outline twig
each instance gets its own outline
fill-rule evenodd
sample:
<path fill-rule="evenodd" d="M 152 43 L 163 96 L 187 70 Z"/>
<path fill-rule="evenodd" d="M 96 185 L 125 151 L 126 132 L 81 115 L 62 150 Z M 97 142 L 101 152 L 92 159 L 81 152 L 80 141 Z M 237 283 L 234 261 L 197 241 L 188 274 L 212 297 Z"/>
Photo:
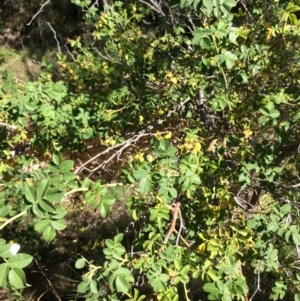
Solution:
<path fill-rule="evenodd" d="M 257 268 L 257 273 L 258 271 L 257 278 L 257 284 L 256 289 L 249 300 L 249 301 L 253 301 L 252 300 L 259 290 L 260 291 L 261 291 L 260 286 L 260 267 L 263 262 L 263 259 L 262 259 L 259 264 Z M 269 245 L 269 241 L 267 241 L 267 243 L 265 251 L 263 255 L 264 257 L 267 252 L 267 250 Z"/>
<path fill-rule="evenodd" d="M 25 85 L 26 83 L 26 82 L 16 77 L 13 78 L 16 80 L 16 81 L 21 83 Z"/>
<path fill-rule="evenodd" d="M 104 56 L 96 47 L 94 48 L 96 52 L 100 55 L 100 57 L 106 60 L 111 61 L 112 59 L 112 57 L 106 52 L 108 55 L 109 56 Z"/>
<path fill-rule="evenodd" d="M 148 6 L 152 9 L 159 13 L 160 14 L 165 17 L 165 15 L 161 8 L 157 3 L 152 0 L 147 0 L 152 3 L 152 5 L 149 3 L 145 1 L 141 0 L 139 0 L 143 3 Z"/>
<path fill-rule="evenodd" d="M 56 40 L 58 49 L 58 52 L 61 53 L 61 50 L 59 42 L 57 38 L 55 30 L 53 29 L 49 22 L 46 22 L 47 24 L 50 28 L 54 34 L 54 39 Z"/>
<path fill-rule="evenodd" d="M 45 6 L 50 3 L 50 0 L 47 0 L 41 7 L 39 11 L 32 17 L 31 21 L 27 24 L 28 26 L 31 25 L 31 24 L 36 17 L 40 14 Z"/>
<path fill-rule="evenodd" d="M 67 51 L 73 60 L 73 61 L 77 61 L 76 60 L 74 56 L 69 50 L 66 44 L 64 44 L 64 45 L 67 50 Z"/>
<path fill-rule="evenodd" d="M 176 222 L 177 219 L 180 214 L 180 202 L 177 202 L 174 208 L 173 209 L 173 216 L 171 224 L 167 233 L 164 239 L 163 243 L 166 245 L 171 235 L 174 231 L 175 230 Z M 178 236 L 179 238 L 179 235 Z"/>
<path fill-rule="evenodd" d="M 179 230 L 177 234 L 176 245 L 174 246 L 178 246 L 179 240 L 179 239 L 181 236 L 182 229 L 184 228 L 183 221 L 180 209 L 180 206 L 178 209 L 178 213 L 180 221 L 180 225 Z"/>
<path fill-rule="evenodd" d="M 10 223 L 16 219 L 26 214 L 27 212 L 27 210 L 25 210 L 20 213 L 14 216 L 7 220 L 0 226 L 0 230 L 1 230 Z"/>
<path fill-rule="evenodd" d="M 16 130 L 18 128 L 14 126 L 6 123 L 0 122 L 0 126 L 6 127 L 12 130 Z"/>
<path fill-rule="evenodd" d="M 90 159 L 77 168 L 74 173 L 77 174 L 82 170 L 84 169 L 88 170 L 92 173 L 106 165 L 109 162 L 115 157 L 118 156 L 118 160 L 121 154 L 126 148 L 130 147 L 133 143 L 137 142 L 140 138 L 147 136 L 154 136 L 157 134 L 153 133 L 143 133 L 136 135 L 129 139 L 124 142 L 108 148 Z M 86 166 L 90 163 L 104 155 L 108 153 L 112 150 L 117 148 L 121 148 L 118 151 L 113 154 L 107 159 L 98 166 L 91 170 L 87 169 Z M 161 134 L 165 134 L 169 131 L 165 132 L 161 132 Z"/>
<path fill-rule="evenodd" d="M 40 266 L 37 260 L 35 259 L 34 259 L 36 264 L 47 281 L 49 286 L 49 287 L 47 291 L 50 289 L 57 299 L 58 301 L 62 301 L 58 294 L 54 288 L 52 284 L 45 274 L 41 267 Z"/>

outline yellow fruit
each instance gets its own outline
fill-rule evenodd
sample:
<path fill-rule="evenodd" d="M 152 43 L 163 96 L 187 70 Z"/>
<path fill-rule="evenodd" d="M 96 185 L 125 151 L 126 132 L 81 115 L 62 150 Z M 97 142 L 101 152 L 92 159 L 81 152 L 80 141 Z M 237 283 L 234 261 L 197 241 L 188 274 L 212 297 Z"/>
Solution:
<path fill-rule="evenodd" d="M 193 149 L 195 152 L 199 152 L 201 149 L 201 144 L 198 142 L 196 142 L 195 144 L 194 142 Z"/>
<path fill-rule="evenodd" d="M 176 85 L 178 81 L 176 77 L 172 77 L 169 79 L 172 84 Z"/>
<path fill-rule="evenodd" d="M 149 154 L 148 154 L 146 158 L 147 158 L 147 161 L 151 163 L 152 162 L 155 160 L 155 156 L 151 153 Z"/>
<path fill-rule="evenodd" d="M 172 137 L 172 133 L 170 132 L 163 137 L 166 139 L 170 139 Z"/>

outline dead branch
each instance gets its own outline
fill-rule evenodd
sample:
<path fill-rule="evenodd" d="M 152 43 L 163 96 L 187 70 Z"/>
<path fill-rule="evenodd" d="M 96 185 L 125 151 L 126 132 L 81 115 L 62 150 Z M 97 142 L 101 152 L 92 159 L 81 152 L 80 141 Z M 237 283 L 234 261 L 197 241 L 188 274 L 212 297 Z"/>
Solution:
<path fill-rule="evenodd" d="M 149 0 L 149 2 L 141 0 L 139 0 L 143 3 L 148 6 L 152 9 L 159 13 L 160 14 L 165 17 L 165 15 L 160 6 L 158 3 L 152 0 Z"/>
<path fill-rule="evenodd" d="M 0 122 L 0 126 L 5 127 L 6 127 L 11 130 L 15 130 L 18 128 L 14 126 L 6 123 Z"/>
<path fill-rule="evenodd" d="M 31 21 L 27 24 L 28 26 L 31 25 L 31 24 L 36 17 L 40 14 L 45 6 L 50 3 L 50 0 L 47 0 L 41 7 L 39 11 L 32 17 Z"/>
<path fill-rule="evenodd" d="M 58 49 L 58 52 L 61 53 L 61 50 L 59 42 L 57 38 L 56 32 L 52 27 L 50 24 L 51 23 L 46 22 L 47 24 L 50 28 L 54 34 L 54 39 L 56 40 Z"/>
<path fill-rule="evenodd" d="M 50 289 L 57 299 L 58 301 L 62 301 L 58 294 L 54 288 L 52 284 L 45 274 L 41 267 L 40 266 L 37 260 L 35 259 L 34 259 L 36 264 L 44 277 L 46 280 L 49 286 L 49 287 L 45 293 L 44 291 L 44 294 Z M 40 296 L 40 299 L 42 296 L 44 295 Z"/>
<path fill-rule="evenodd" d="M 109 162 L 117 156 L 117 159 L 120 160 L 120 156 L 125 149 L 131 146 L 143 137 L 148 136 L 154 136 L 157 134 L 151 133 L 142 133 L 136 135 L 121 143 L 114 146 L 108 148 L 96 155 L 87 161 L 83 163 L 76 169 L 74 173 L 77 174 L 81 171 L 83 170 L 87 170 L 91 173 L 92 173 L 103 167 Z M 104 155 L 115 149 L 119 149 L 111 155 L 111 156 L 96 167 L 94 169 L 90 170 L 86 167 L 88 164 L 94 161 Z M 167 131 L 163 132 L 161 132 L 161 134 L 165 134 L 169 132 Z"/>
<path fill-rule="evenodd" d="M 178 201 L 173 209 L 173 216 L 171 224 L 167 233 L 164 239 L 163 243 L 166 245 L 172 233 L 174 232 L 176 224 L 177 219 L 180 214 L 180 201 L 179 203 Z M 179 233 L 178 237 L 180 237 L 180 233 Z"/>
<path fill-rule="evenodd" d="M 64 45 L 67 50 L 67 51 L 73 60 L 73 61 L 77 61 L 76 60 L 74 56 L 69 50 L 66 44 L 64 44 Z"/>

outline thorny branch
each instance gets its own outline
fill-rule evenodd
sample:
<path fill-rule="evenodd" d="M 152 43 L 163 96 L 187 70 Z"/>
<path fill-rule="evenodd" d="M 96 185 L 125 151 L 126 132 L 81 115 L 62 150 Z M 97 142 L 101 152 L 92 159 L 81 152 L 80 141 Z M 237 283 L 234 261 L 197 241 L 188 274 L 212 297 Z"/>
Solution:
<path fill-rule="evenodd" d="M 27 24 L 28 26 L 31 25 L 31 24 L 36 17 L 40 14 L 45 6 L 50 3 L 50 0 L 47 0 L 41 7 L 39 11 L 32 17 L 31 21 Z"/>

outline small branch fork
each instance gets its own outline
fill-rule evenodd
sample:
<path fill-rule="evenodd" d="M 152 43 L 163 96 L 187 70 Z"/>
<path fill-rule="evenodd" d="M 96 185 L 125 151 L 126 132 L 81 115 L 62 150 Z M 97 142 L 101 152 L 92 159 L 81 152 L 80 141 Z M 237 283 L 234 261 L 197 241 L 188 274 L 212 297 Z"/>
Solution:
<path fill-rule="evenodd" d="M 176 222 L 178 218 L 179 216 L 180 218 L 181 223 L 180 224 L 180 228 L 177 234 L 176 247 L 178 244 L 180 235 L 183 228 L 183 223 L 181 217 L 180 205 L 182 205 L 178 201 L 172 209 L 173 213 L 173 216 L 171 224 L 167 233 L 164 239 L 163 243 L 166 245 L 170 237 L 175 230 Z"/>
<path fill-rule="evenodd" d="M 108 148 L 93 157 L 87 161 L 83 163 L 75 170 L 75 174 L 77 174 L 81 171 L 84 170 L 88 170 L 91 174 L 103 167 L 109 162 L 116 157 L 119 161 L 120 160 L 120 156 L 125 149 L 131 146 L 143 137 L 148 136 L 154 136 L 157 134 L 155 133 L 140 133 L 142 134 L 135 135 L 124 142 Z M 112 154 L 109 158 L 104 161 L 99 165 L 90 171 L 86 166 L 97 159 L 115 149 L 119 149 L 117 151 Z M 160 132 L 160 134 L 165 134 L 169 132 L 170 131 L 163 131 L 165 132 Z"/>

